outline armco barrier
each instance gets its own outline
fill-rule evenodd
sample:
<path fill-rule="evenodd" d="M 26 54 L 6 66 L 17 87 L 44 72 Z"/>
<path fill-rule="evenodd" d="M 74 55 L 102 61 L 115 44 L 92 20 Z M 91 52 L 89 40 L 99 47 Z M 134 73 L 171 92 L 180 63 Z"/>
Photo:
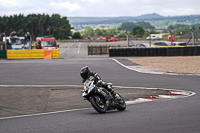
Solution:
<path fill-rule="evenodd" d="M 49 56 L 47 55 L 45 55 L 48 54 L 48 53 L 45 54 L 44 51 L 45 50 L 7 50 L 7 59 L 44 59 L 45 56 Z M 57 50 L 48 50 L 50 51 L 49 53 L 51 53 L 52 58 L 60 58 L 59 57 L 59 49 L 55 49 Z M 51 58 L 47 58 L 50 59 L 51 59 Z"/>
<path fill-rule="evenodd" d="M 7 51 L 5 50 L 0 50 L 0 59 L 7 59 Z"/>
<path fill-rule="evenodd" d="M 7 59 L 44 59 L 44 50 L 7 50 Z"/>
<path fill-rule="evenodd" d="M 145 48 L 136 48 L 118 47 L 119 48 L 114 47 L 110 48 L 109 51 L 109 55 L 110 57 L 127 56 L 191 56 L 200 55 L 200 46 L 191 46 L 189 47 L 167 47 Z"/>
<path fill-rule="evenodd" d="M 44 50 L 44 59 L 52 59 L 52 51 L 50 50 Z"/>
<path fill-rule="evenodd" d="M 56 50 L 52 50 L 52 57 L 53 59 L 58 58 L 60 58 L 59 51 L 59 49 L 54 49 Z"/>

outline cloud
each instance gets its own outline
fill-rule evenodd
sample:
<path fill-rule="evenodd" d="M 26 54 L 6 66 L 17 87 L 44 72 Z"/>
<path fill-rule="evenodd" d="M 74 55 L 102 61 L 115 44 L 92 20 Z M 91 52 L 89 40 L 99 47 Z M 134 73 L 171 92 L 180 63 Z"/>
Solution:
<path fill-rule="evenodd" d="M 172 9 L 164 9 L 163 12 L 165 14 L 172 14 L 176 12 L 177 13 L 179 14 L 177 15 L 189 15 L 196 14 L 196 11 L 192 8 L 183 8 L 185 9 L 181 8 L 176 8 Z"/>
<path fill-rule="evenodd" d="M 83 2 L 92 4 L 101 2 L 103 0 L 80 0 Z"/>
<path fill-rule="evenodd" d="M 199 6 L 200 2 L 199 0 L 185 0 L 161 0 L 163 1 L 157 0 L 144 0 L 140 1 L 136 0 L 0 0 L 0 16 L 17 14 L 21 13 L 27 15 L 31 13 L 39 13 L 53 14 L 57 13 L 63 16 L 94 16 L 98 17 L 107 16 L 138 16 L 143 14 L 156 13 L 165 16 L 169 16 L 167 15 L 174 16 L 183 15 L 196 14 L 200 14 Z"/>
<path fill-rule="evenodd" d="M 60 9 L 66 8 L 67 9 L 71 12 L 75 11 L 81 8 L 78 4 L 74 3 L 66 2 L 56 3 L 58 2 L 51 2 L 50 5 L 55 7 L 58 8 L 62 8 Z"/>
<path fill-rule="evenodd" d="M 6 0 L 8 1 L 4 0 L 0 0 L 0 3 L 1 7 L 5 7 L 6 6 L 7 8 L 19 6 L 21 5 L 16 1 L 10 1 Z"/>

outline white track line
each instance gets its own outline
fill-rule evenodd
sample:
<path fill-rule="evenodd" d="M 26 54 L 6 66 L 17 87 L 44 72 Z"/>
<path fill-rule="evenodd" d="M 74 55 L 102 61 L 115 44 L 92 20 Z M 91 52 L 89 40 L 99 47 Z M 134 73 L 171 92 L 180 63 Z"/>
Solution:
<path fill-rule="evenodd" d="M 134 70 L 135 72 L 135 70 L 126 66 L 117 60 L 113 58 L 112 60 L 113 60 L 125 68 L 129 69 L 130 70 Z"/>
<path fill-rule="evenodd" d="M 156 74 L 165 74 L 162 72 L 145 72 L 135 69 L 133 69 L 123 64 L 117 60 L 113 58 L 112 60 L 119 64 L 125 68 L 130 69 L 128 70 L 132 70 L 138 72 L 143 73 Z"/>
<path fill-rule="evenodd" d="M 127 68 L 127 69 L 142 73 L 154 74 L 158 74 L 171 75 L 175 76 L 180 75 L 194 76 L 200 76 L 200 74 L 183 74 L 179 73 L 181 74 L 177 73 L 170 73 L 156 72 L 145 72 L 135 69 L 133 69 L 123 64 L 117 60 L 113 58 L 112 60 L 119 64 L 125 68 Z"/>
<path fill-rule="evenodd" d="M 70 48 L 71 48 L 74 43 L 71 44 L 71 45 L 64 50 L 59 53 L 61 54 L 66 51 Z"/>
<path fill-rule="evenodd" d="M 0 85 L 0 87 L 83 87 L 83 85 Z"/>
<path fill-rule="evenodd" d="M 82 43 L 79 43 L 79 45 L 77 53 L 81 52 L 80 51 L 80 44 Z"/>
<path fill-rule="evenodd" d="M 90 109 L 92 108 L 79 108 L 81 109 L 76 109 L 66 110 L 53 112 L 41 113 L 36 114 L 24 115 L 16 116 L 6 117 L 0 118 L 0 120 L 10 119 L 17 118 L 29 117 L 34 116 L 38 116 L 45 115 L 54 114 L 68 112 L 78 111 Z"/>

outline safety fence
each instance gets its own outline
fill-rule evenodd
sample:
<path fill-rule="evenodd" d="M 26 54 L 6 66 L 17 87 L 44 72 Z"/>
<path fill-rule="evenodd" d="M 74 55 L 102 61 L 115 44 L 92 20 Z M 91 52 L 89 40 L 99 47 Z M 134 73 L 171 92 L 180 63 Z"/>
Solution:
<path fill-rule="evenodd" d="M 123 46 L 118 45 L 118 46 L 103 45 L 96 46 L 88 45 L 88 55 L 102 55 L 109 54 L 109 48 L 112 47 L 125 47 Z"/>
<path fill-rule="evenodd" d="M 109 52 L 109 46 L 105 46 L 107 45 L 103 46 L 99 45 L 101 46 L 88 46 L 88 55 L 99 55 L 108 54 Z"/>
<path fill-rule="evenodd" d="M 0 53 L 0 59 L 51 59 L 60 58 L 59 53 L 59 49 L 54 49 L 56 50 L 1 50 Z"/>
<path fill-rule="evenodd" d="M 200 55 L 200 46 L 196 46 L 192 47 L 167 47 L 145 48 L 130 48 L 124 47 L 119 48 L 113 47 L 109 49 L 109 55 L 110 57 L 129 56 L 191 56 Z"/>

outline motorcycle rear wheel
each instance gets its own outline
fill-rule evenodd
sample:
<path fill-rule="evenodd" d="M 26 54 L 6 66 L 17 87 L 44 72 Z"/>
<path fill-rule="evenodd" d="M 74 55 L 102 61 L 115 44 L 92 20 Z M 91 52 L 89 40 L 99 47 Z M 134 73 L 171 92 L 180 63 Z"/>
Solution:
<path fill-rule="evenodd" d="M 106 113 L 106 105 L 98 95 L 93 96 L 90 100 L 91 104 L 96 111 L 102 114 L 102 113 Z"/>

